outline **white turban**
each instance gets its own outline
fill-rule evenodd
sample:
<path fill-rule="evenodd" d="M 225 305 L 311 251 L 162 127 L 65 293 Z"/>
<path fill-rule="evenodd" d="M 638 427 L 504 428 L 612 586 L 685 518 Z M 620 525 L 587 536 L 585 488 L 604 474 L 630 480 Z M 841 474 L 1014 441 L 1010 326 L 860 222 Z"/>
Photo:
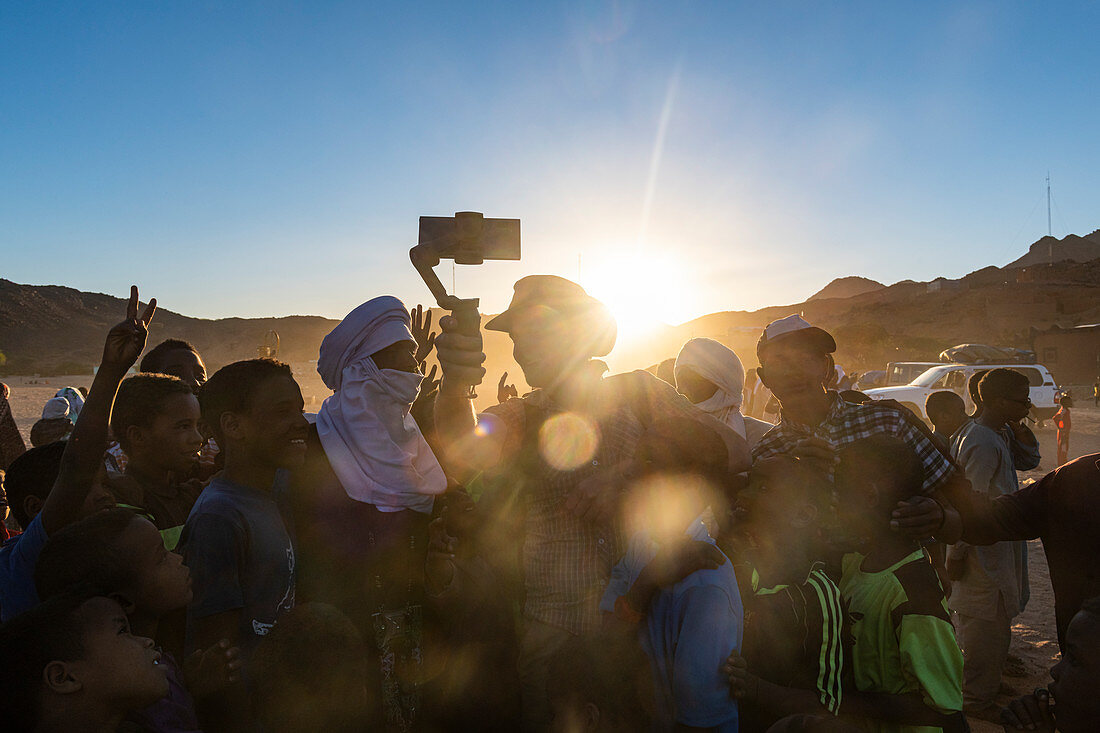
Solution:
<path fill-rule="evenodd" d="M 711 397 L 695 406 L 726 424 L 742 437 L 746 437 L 745 421 L 740 412 L 745 374 L 743 365 L 735 353 L 717 341 L 707 338 L 694 338 L 684 345 L 675 362 L 674 372 L 679 382 L 681 370 L 687 368 L 717 386 L 717 391 Z"/>
<path fill-rule="evenodd" d="M 415 341 L 410 329 L 410 317 L 402 302 L 391 295 L 374 298 L 355 309 L 322 341 L 317 369 L 325 384 L 336 392 L 323 403 L 316 420 L 319 438 L 332 467 L 349 497 L 384 511 L 410 509 L 429 514 L 433 504 L 433 496 L 446 490 L 447 479 L 409 411 L 423 379 L 421 375 L 376 367 L 371 355 L 399 341 Z"/>
<path fill-rule="evenodd" d="M 56 396 L 49 399 L 45 404 L 41 415 L 41 419 L 53 419 L 64 418 L 68 419 L 71 407 L 67 399 L 61 396 Z"/>

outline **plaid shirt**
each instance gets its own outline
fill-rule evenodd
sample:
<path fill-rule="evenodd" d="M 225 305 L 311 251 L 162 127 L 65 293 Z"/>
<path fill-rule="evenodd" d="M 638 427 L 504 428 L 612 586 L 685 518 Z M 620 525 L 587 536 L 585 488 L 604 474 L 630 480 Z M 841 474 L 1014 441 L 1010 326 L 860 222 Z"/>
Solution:
<path fill-rule="evenodd" d="M 596 402 L 584 416 L 595 437 L 595 451 L 573 470 L 559 470 L 546 461 L 557 459 L 545 449 L 560 441 L 542 439 L 559 429 L 549 420 L 566 412 L 539 390 L 486 409 L 504 429 L 504 457 L 491 473 L 500 479 L 519 482 L 526 510 L 523 544 L 523 564 L 525 587 L 524 616 L 578 634 L 595 631 L 601 626 L 599 603 L 612 569 L 625 547 L 621 529 L 615 519 L 601 524 L 576 517 L 564 506 L 567 498 L 582 481 L 631 459 L 649 420 L 673 417 L 699 418 L 704 415 L 664 383 L 644 372 L 634 372 L 602 379 Z M 558 447 L 566 454 L 572 442 L 566 436 Z M 524 451 L 524 445 L 542 449 Z"/>
<path fill-rule="evenodd" d="M 800 424 L 782 417 L 780 423 L 768 431 L 753 450 L 753 461 L 791 453 L 798 441 L 815 436 L 824 440 L 834 449 L 833 469 L 839 461 L 839 451 L 857 441 L 883 432 L 900 439 L 913 449 L 923 464 L 925 476 L 923 484 L 924 493 L 929 493 L 942 486 L 955 470 L 950 460 L 898 409 L 873 403 L 857 404 L 845 402 L 836 392 L 831 392 L 832 404 L 824 421 L 815 427 Z"/>

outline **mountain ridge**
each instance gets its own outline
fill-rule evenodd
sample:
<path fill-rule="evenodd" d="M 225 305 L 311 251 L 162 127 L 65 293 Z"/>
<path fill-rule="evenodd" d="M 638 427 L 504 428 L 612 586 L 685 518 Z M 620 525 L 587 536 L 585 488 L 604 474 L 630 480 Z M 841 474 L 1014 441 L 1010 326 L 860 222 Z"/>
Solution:
<path fill-rule="evenodd" d="M 659 326 L 643 338 L 619 344 L 606 361 L 614 371 L 644 367 L 674 355 L 686 340 L 697 335 L 715 338 L 738 352 L 747 368 L 755 364 L 755 343 L 764 324 L 795 312 L 835 334 L 840 346 L 836 360 L 850 369 L 880 368 L 887 360 L 929 360 L 949 346 L 970 341 L 1029 348 L 1031 329 L 1100 322 L 1100 256 L 1082 264 L 1069 257 L 1050 265 L 1025 259 L 1045 245 L 1042 238 L 1009 267 L 986 267 L 954 280 L 939 278 L 928 283 L 904 280 L 888 286 L 862 277 L 838 278 L 803 302 L 765 307 L 754 311 L 725 311 L 707 314 L 677 326 Z M 104 334 L 124 310 L 124 299 L 56 285 L 33 286 L 0 279 L 0 351 L 6 355 L 0 374 L 86 373 L 99 359 Z M 282 344 L 280 358 L 291 363 L 316 361 L 320 341 L 336 324 L 337 320 L 307 315 L 260 318 L 195 319 L 161 307 L 151 326 L 149 346 L 169 337 L 187 340 L 199 349 L 211 370 L 235 360 L 255 357 L 269 330 L 278 331 Z M 484 331 L 488 383 L 505 370 L 522 385 L 507 335 Z M 1100 248 L 1100 231 L 1079 238 Z"/>

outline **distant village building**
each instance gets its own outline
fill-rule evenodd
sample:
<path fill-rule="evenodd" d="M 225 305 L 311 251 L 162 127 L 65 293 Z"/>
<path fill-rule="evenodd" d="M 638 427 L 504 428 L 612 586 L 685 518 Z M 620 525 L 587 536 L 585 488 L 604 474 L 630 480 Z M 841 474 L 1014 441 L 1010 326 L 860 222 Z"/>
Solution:
<path fill-rule="evenodd" d="M 1033 348 L 1040 362 L 1047 366 L 1059 384 L 1092 384 L 1100 375 L 1100 324 L 1092 324 L 1068 328 L 1055 327 L 1044 331 L 1034 331 L 1032 340 Z"/>

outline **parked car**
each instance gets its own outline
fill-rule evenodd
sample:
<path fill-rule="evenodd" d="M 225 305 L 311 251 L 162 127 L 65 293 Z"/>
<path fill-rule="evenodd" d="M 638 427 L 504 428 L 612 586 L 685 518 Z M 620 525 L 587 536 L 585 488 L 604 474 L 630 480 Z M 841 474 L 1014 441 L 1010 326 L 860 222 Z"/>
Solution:
<path fill-rule="evenodd" d="M 887 365 L 885 386 L 909 385 L 916 378 L 932 367 L 947 364 L 943 362 L 892 362 Z"/>
<path fill-rule="evenodd" d="M 1049 370 L 1041 364 L 989 364 L 983 365 L 945 364 L 930 367 L 909 384 L 867 390 L 866 394 L 875 400 L 884 399 L 893 399 L 904 405 L 927 421 L 927 416 L 924 410 L 925 401 L 931 393 L 942 390 L 954 391 L 963 398 L 968 412 L 973 412 L 974 404 L 969 395 L 968 384 L 972 375 L 980 371 L 1003 367 L 1019 371 L 1029 379 L 1032 404 L 1031 417 L 1040 422 L 1050 419 L 1058 409 L 1055 398 L 1058 388 Z"/>
<path fill-rule="evenodd" d="M 862 391 L 867 389 L 886 386 L 886 372 L 882 370 L 874 370 L 863 373 L 856 382 L 855 389 Z"/>

